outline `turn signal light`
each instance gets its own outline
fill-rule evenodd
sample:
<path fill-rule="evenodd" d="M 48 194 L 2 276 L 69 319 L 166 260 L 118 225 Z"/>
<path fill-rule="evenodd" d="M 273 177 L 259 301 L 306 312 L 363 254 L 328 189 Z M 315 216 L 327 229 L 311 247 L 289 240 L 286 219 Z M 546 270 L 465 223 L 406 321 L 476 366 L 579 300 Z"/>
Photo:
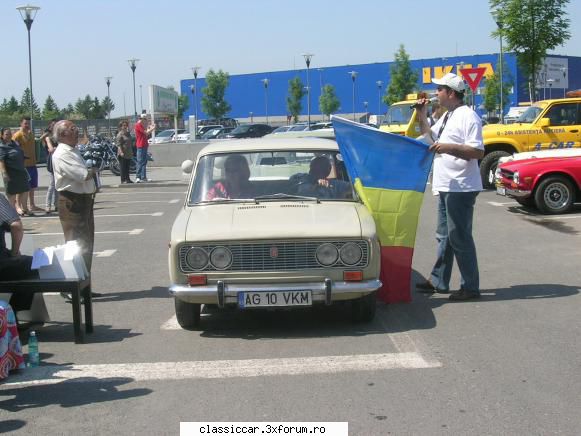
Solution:
<path fill-rule="evenodd" d="M 343 273 L 343 277 L 345 281 L 362 281 L 363 279 L 363 275 L 362 271 L 346 271 Z"/>
<path fill-rule="evenodd" d="M 191 275 L 189 276 L 188 277 L 188 282 L 190 286 L 195 286 L 206 285 L 207 283 L 207 276 L 205 275 Z"/>

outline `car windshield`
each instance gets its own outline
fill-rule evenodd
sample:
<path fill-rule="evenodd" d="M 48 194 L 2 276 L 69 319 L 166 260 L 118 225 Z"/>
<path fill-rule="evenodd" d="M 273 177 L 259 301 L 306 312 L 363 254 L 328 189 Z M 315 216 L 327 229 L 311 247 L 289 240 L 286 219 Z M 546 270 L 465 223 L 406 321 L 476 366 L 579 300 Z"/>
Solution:
<path fill-rule="evenodd" d="M 412 103 L 407 104 L 393 105 L 389 107 L 385 117 L 384 124 L 408 124 L 411 118 L 413 111 L 411 107 Z"/>
<path fill-rule="evenodd" d="M 542 108 L 537 106 L 530 106 L 518 117 L 517 122 L 522 123 L 532 123 L 537 117 L 542 110 Z"/>
<path fill-rule="evenodd" d="M 355 196 L 341 157 L 337 151 L 299 150 L 286 149 L 282 151 L 265 151 L 257 152 L 212 154 L 201 157 L 198 161 L 189 200 L 189 204 L 202 204 L 237 201 L 242 202 L 247 201 L 258 202 L 308 200 L 355 201 Z"/>
<path fill-rule="evenodd" d="M 235 129 L 231 131 L 231 133 L 236 134 L 241 133 L 245 133 L 249 130 L 250 126 L 248 125 L 242 125 L 235 128 Z"/>
<path fill-rule="evenodd" d="M 160 132 L 155 136 L 160 137 L 169 137 L 173 135 L 174 134 L 174 130 L 164 130 Z"/>

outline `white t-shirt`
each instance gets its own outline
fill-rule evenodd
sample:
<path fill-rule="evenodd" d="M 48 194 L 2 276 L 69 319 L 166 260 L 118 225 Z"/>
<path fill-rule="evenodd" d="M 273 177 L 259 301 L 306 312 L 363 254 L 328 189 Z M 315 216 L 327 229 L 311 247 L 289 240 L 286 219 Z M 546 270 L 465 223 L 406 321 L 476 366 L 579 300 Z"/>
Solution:
<path fill-rule="evenodd" d="M 435 191 L 448 192 L 464 192 L 481 191 L 483 188 L 477 159 L 467 160 L 443 153 L 435 155 L 433 167 L 433 177 L 432 186 Z M 450 112 L 444 128 L 437 142 L 467 145 L 484 151 L 482 136 L 482 125 L 480 117 L 471 109 L 467 106 L 463 105 Z M 433 137 L 435 141 L 447 114 L 444 114 L 431 128 Z"/>

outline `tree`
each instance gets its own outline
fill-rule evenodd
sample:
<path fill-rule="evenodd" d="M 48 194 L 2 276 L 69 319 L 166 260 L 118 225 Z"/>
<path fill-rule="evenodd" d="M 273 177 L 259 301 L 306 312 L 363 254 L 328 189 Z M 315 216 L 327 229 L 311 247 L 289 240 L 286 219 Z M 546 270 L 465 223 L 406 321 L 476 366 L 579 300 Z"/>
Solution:
<path fill-rule="evenodd" d="M 500 75 L 498 71 L 485 79 L 483 104 L 489 115 L 492 113 L 497 113 L 497 110 L 504 109 L 509 102 L 509 96 L 512 85 L 511 81 L 506 80 L 506 77 L 503 77 L 503 88 L 502 92 L 503 98 L 503 108 L 500 108 Z"/>
<path fill-rule="evenodd" d="M 205 76 L 206 86 L 202 90 L 202 94 L 201 103 L 203 111 L 212 118 L 216 119 L 220 119 L 231 110 L 231 106 L 224 99 L 226 89 L 229 82 L 229 74 L 220 70 L 216 72 L 211 68 Z"/>
<path fill-rule="evenodd" d="M 320 111 L 328 117 L 339 109 L 340 105 L 340 101 L 336 95 L 334 86 L 328 84 L 323 87 L 322 93 L 319 99 L 319 107 Z"/>
<path fill-rule="evenodd" d="M 75 110 L 72 104 L 70 102 L 66 107 L 62 109 L 61 114 L 63 119 L 67 119 L 71 118 L 71 117 L 75 111 Z"/>
<path fill-rule="evenodd" d="M 92 112 L 93 103 L 93 99 L 87 94 L 83 100 L 79 98 L 75 104 L 74 109 L 75 113 L 82 116 L 85 119 L 90 119 Z"/>
<path fill-rule="evenodd" d="M 44 105 L 42 112 L 42 118 L 45 120 L 49 120 L 55 118 L 60 118 L 60 112 L 58 106 L 50 94 L 46 99 Z"/>
<path fill-rule="evenodd" d="M 536 86 L 538 73 L 543 63 L 548 50 L 555 49 L 569 39 L 571 35 L 569 31 L 570 22 L 564 9 L 570 0 L 490 0 L 490 5 L 499 28 L 491 34 L 494 38 L 502 37 L 506 41 L 507 51 L 516 52 L 517 61 L 526 76 L 530 77 L 532 85 Z"/>
<path fill-rule="evenodd" d="M 105 117 L 106 111 L 104 111 L 98 98 L 94 97 L 91 107 L 90 112 L 90 119 L 104 119 Z"/>
<path fill-rule="evenodd" d="M 7 116 L 11 116 L 20 112 L 20 107 L 18 102 L 13 95 L 8 101 L 5 97 L 3 100 L 2 104 L 0 104 L 0 113 L 3 115 Z"/>
<path fill-rule="evenodd" d="M 394 64 L 390 67 L 390 82 L 386 91 L 386 95 L 382 98 L 385 104 L 390 105 L 399 101 L 405 100 L 407 94 L 411 93 L 416 89 L 418 78 L 418 74 L 412 70 L 408 55 L 403 44 L 400 44 L 398 51 L 395 54 Z"/>
<path fill-rule="evenodd" d="M 189 106 L 189 98 L 187 94 L 183 94 L 178 97 L 178 112 L 177 116 L 178 118 L 182 118 L 184 113 L 188 110 Z"/>
<path fill-rule="evenodd" d="M 297 122 L 300 114 L 302 110 L 302 99 L 305 94 L 304 86 L 302 82 L 298 76 L 289 81 L 288 95 L 287 100 L 287 107 L 288 113 L 292 116 L 295 123 Z"/>
<path fill-rule="evenodd" d="M 30 103 L 30 89 L 27 87 L 24 91 L 19 105 L 20 113 L 26 116 L 30 116 L 31 112 Z M 40 118 L 40 110 L 33 96 L 32 95 L 32 100 L 33 118 Z"/>
<path fill-rule="evenodd" d="M 101 104 L 102 109 L 105 116 L 106 116 L 115 109 L 115 105 L 111 99 L 107 96 L 102 99 Z"/>

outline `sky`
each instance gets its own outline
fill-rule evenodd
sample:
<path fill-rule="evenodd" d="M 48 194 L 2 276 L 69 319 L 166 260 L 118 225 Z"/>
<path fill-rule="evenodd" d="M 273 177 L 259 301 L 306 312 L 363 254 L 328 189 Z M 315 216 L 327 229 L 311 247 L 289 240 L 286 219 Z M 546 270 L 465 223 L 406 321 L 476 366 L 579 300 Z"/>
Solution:
<path fill-rule="evenodd" d="M 398 0 L 295 0 L 291 1 L 269 0 L 139 0 L 31 0 L 30 4 L 41 7 L 31 28 L 33 93 L 41 109 L 49 93 L 61 108 L 88 94 L 102 98 L 108 94 L 104 77 L 111 76 L 110 96 L 116 106 L 113 116 L 133 112 L 133 89 L 132 74 L 127 59 L 139 58 L 135 74 L 137 109 L 148 107 L 147 85 L 172 86 L 179 91 L 179 80 L 192 77 L 191 66 L 201 66 L 199 77 L 203 77 L 208 69 L 221 69 L 230 75 L 306 68 L 301 53 L 314 53 L 311 68 L 391 61 L 401 43 L 412 59 L 456 56 L 499 52 L 499 41 L 489 36 L 496 26 L 490 15 L 488 0 L 417 0 L 410 2 Z M 0 10 L 4 60 L 0 77 L 0 100 L 14 95 L 19 101 L 29 82 L 27 31 L 16 7 L 23 5 L 24 1 L 0 0 Z M 575 26 L 572 18 L 570 41 L 551 52 L 558 55 L 581 56 L 581 26 Z M 581 0 L 572 0 L 567 7 L 569 18 L 581 17 Z"/>

